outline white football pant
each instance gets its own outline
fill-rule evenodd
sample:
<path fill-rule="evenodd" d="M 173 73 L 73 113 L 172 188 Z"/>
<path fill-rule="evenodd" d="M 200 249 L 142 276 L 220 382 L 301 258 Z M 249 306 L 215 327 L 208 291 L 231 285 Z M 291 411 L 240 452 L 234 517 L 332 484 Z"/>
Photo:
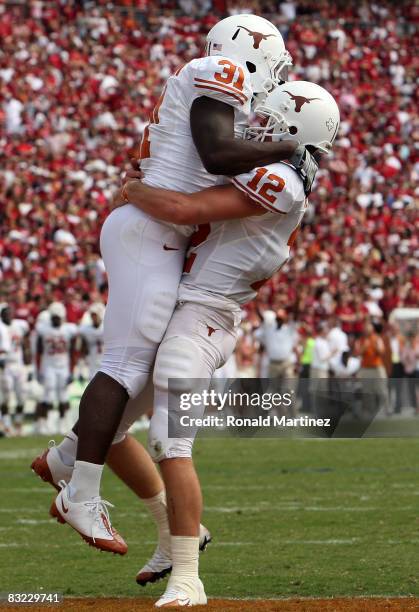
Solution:
<path fill-rule="evenodd" d="M 104 320 L 104 350 L 100 370 L 120 383 L 132 398 L 136 397 L 144 387 L 152 367 L 158 347 L 163 337 L 176 304 L 178 286 L 182 272 L 188 239 L 169 226 L 152 219 L 134 206 L 126 205 L 115 210 L 108 216 L 102 228 L 100 242 L 102 255 L 108 276 L 109 294 Z"/>

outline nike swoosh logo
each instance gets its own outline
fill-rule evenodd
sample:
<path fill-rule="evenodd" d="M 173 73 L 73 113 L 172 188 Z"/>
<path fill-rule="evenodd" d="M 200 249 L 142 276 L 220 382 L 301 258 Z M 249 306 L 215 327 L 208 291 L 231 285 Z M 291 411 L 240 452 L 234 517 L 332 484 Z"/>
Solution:
<path fill-rule="evenodd" d="M 190 602 L 190 598 L 185 598 L 187 599 L 178 599 L 178 605 L 180 606 L 184 606 L 189 604 Z"/>
<path fill-rule="evenodd" d="M 61 499 L 61 503 L 63 512 L 66 513 L 68 512 L 68 508 L 65 507 L 62 497 Z"/>
<path fill-rule="evenodd" d="M 163 248 L 164 250 L 169 251 L 175 250 L 179 250 L 179 248 L 172 247 L 168 246 L 165 244 L 164 243 Z"/>

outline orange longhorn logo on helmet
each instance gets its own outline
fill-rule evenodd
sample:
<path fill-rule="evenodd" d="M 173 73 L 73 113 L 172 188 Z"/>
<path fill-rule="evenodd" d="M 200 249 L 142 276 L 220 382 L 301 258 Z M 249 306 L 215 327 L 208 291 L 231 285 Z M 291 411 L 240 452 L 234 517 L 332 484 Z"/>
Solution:
<path fill-rule="evenodd" d="M 240 29 L 243 29 L 248 32 L 249 36 L 253 36 L 253 48 L 255 49 L 259 49 L 261 42 L 269 37 L 274 37 L 277 35 L 275 34 L 264 34 L 262 33 L 249 30 L 247 27 L 243 26 L 238 26 L 238 29 L 233 37 L 234 41 L 238 34 Z"/>
<path fill-rule="evenodd" d="M 295 112 L 298 113 L 300 112 L 302 107 L 305 103 L 309 103 L 312 101 L 317 100 L 321 100 L 321 98 L 307 98 L 303 96 L 301 96 L 295 95 L 286 90 L 283 91 L 288 94 L 295 103 Z"/>

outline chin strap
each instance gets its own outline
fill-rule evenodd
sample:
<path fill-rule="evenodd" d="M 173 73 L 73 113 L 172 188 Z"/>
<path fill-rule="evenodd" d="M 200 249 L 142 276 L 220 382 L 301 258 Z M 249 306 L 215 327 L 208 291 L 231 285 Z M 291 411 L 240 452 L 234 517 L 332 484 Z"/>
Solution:
<path fill-rule="evenodd" d="M 313 156 L 304 145 L 299 145 L 292 156 L 289 161 L 294 167 L 304 182 L 304 189 L 306 197 L 310 195 L 312 187 L 319 165 Z"/>

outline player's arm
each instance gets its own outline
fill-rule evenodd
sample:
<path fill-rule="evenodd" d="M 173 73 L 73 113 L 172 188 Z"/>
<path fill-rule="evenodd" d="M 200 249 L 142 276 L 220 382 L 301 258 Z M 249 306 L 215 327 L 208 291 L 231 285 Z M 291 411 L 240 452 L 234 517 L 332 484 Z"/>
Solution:
<path fill-rule="evenodd" d="M 75 335 L 71 338 L 70 343 L 70 350 L 69 348 L 70 356 L 70 372 L 72 376 L 76 363 L 77 359 L 76 342 L 76 335 Z"/>
<path fill-rule="evenodd" d="M 257 142 L 236 138 L 234 134 L 234 107 L 218 100 L 204 96 L 197 99 L 193 102 L 190 113 L 190 122 L 193 139 L 205 169 L 211 174 L 232 176 L 248 172 L 257 166 L 264 166 L 268 164 L 285 160 L 291 160 L 299 145 L 294 141 L 287 140 L 282 142 Z"/>
<path fill-rule="evenodd" d="M 89 346 L 86 337 L 82 334 L 80 334 L 80 352 L 82 357 L 84 357 L 88 356 L 89 352 Z"/>
<path fill-rule="evenodd" d="M 127 182 L 124 188 L 124 194 L 129 202 L 155 218 L 164 221 L 182 225 L 190 225 L 241 218 L 267 213 L 264 208 L 252 200 L 248 196 L 231 185 L 216 186 L 191 194 L 187 194 L 165 189 L 151 187 L 137 180 Z"/>
<path fill-rule="evenodd" d="M 36 368 L 39 373 L 40 370 L 41 359 L 44 349 L 42 336 L 38 335 L 37 337 L 36 344 Z"/>

